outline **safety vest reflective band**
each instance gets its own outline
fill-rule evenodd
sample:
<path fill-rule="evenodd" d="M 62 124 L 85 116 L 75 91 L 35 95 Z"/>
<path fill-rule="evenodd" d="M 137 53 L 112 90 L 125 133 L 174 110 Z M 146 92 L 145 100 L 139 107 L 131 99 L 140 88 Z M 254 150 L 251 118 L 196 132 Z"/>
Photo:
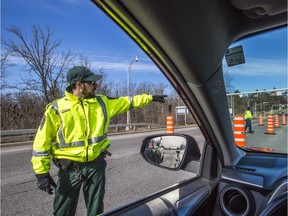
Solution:
<path fill-rule="evenodd" d="M 103 136 L 97 137 L 92 138 L 88 139 L 88 144 L 90 145 L 101 141 L 105 139 L 106 137 L 107 139 L 107 134 L 106 132 Z"/>
<path fill-rule="evenodd" d="M 62 148 L 77 147 L 84 146 L 84 141 L 77 141 L 79 142 L 65 143 L 61 143 L 63 142 L 57 143 L 56 144 L 58 148 Z"/>
<path fill-rule="evenodd" d="M 61 122 L 58 132 L 58 136 L 60 141 L 60 143 L 56 143 L 57 146 L 61 148 L 67 147 L 78 146 L 84 146 L 84 143 L 82 140 L 83 144 L 78 145 L 80 144 L 78 144 L 73 142 L 74 143 L 70 143 L 70 145 L 66 145 L 64 141 L 64 137 L 62 131 L 63 127 L 62 126 L 62 120 L 59 112 L 58 105 L 56 101 L 54 101 L 51 105 L 51 107 L 54 111 L 59 117 Z"/>
<path fill-rule="evenodd" d="M 62 148 L 76 147 L 85 146 L 84 141 L 77 141 L 79 142 L 65 143 L 56 143 L 57 147 Z M 107 139 L 107 134 L 106 132 L 103 136 L 97 137 L 92 138 L 88 139 L 88 144 L 90 145 L 101 141 L 105 139 L 106 137 Z"/>
<path fill-rule="evenodd" d="M 104 135 L 102 136 L 105 136 L 106 139 L 107 135 L 106 133 L 105 135 L 105 131 L 107 119 L 107 113 L 106 106 L 104 102 L 100 96 L 96 96 L 96 98 L 102 109 L 102 110 L 104 117 L 104 122 L 103 133 Z"/>
<path fill-rule="evenodd" d="M 56 143 L 57 147 L 60 148 L 78 147 L 83 146 L 85 145 L 84 141 L 80 141 L 68 143 L 65 143 L 65 141 L 62 130 L 62 120 L 59 111 L 57 102 L 56 101 L 51 104 L 51 107 L 59 117 L 61 122 L 60 127 L 58 132 L 58 136 L 60 141 L 60 143 Z M 108 117 L 107 118 L 107 113 L 106 106 L 104 102 L 100 96 L 96 96 L 96 98 L 101 107 L 103 113 L 104 119 L 103 135 L 98 137 L 95 137 L 88 139 L 88 144 L 90 145 L 101 141 L 108 137 L 106 132 L 105 134 L 105 130 Z"/>
<path fill-rule="evenodd" d="M 32 156 L 41 157 L 45 156 L 49 156 L 50 155 L 50 151 L 41 151 L 33 150 L 32 152 Z"/>

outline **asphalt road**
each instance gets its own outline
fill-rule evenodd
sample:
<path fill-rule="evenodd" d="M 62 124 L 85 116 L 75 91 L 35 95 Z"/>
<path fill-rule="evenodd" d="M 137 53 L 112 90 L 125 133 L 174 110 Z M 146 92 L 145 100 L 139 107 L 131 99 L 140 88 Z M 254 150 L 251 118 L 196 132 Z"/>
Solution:
<path fill-rule="evenodd" d="M 257 120 L 253 120 L 252 125 L 252 130 L 254 130 L 254 134 L 252 134 L 246 133 L 246 145 L 250 147 L 265 147 L 271 149 L 272 152 L 275 151 L 288 154 L 287 153 L 287 125 L 282 125 L 281 122 L 283 121 L 280 121 L 279 128 L 273 128 L 274 134 L 266 134 L 267 130 L 267 120 L 266 117 L 263 121 L 264 126 L 259 126 L 259 121 Z"/>
<path fill-rule="evenodd" d="M 182 171 L 170 171 L 152 166 L 145 161 L 139 153 L 142 139 L 149 134 L 147 133 L 138 133 L 132 134 L 110 136 L 112 156 L 107 158 L 106 183 L 106 190 L 104 202 L 105 208 L 105 212 L 134 201 L 184 180 L 195 177 L 194 173 Z M 53 215 L 53 195 L 49 195 L 40 190 L 36 186 L 36 180 L 31 165 L 31 150 L 32 146 L 17 146 L 19 147 L 1 148 L 1 215 L 14 216 Z M 200 146 L 203 146 L 204 140 L 198 128 L 174 130 L 176 131 L 194 136 L 198 142 Z M 86 210 L 82 194 L 80 197 L 77 209 L 77 215 L 86 215 Z M 57 179 L 57 169 L 53 164 L 50 172 L 55 181 Z M 161 133 L 162 132 L 148 132 L 150 134 Z"/>
<path fill-rule="evenodd" d="M 148 135 L 160 133 L 166 131 L 158 131 L 154 132 L 117 135 L 109 137 L 111 141 L 111 148 L 112 156 L 107 158 L 106 181 L 106 190 L 104 202 L 105 208 L 105 212 L 134 201 L 184 180 L 195 177 L 194 173 L 183 171 L 170 171 L 152 166 L 145 161 L 139 153 L 142 140 Z M 8 216 L 24 216 L 53 215 L 53 196 L 43 192 L 36 187 L 36 180 L 31 165 L 31 153 L 32 145 L 27 146 L 7 147 L 1 149 L 1 215 Z M 287 126 L 281 126 L 281 128 L 275 128 L 275 135 L 265 135 L 266 126 L 259 126 L 257 121 L 253 121 L 253 129 L 255 133 L 246 135 L 247 146 L 262 146 L 276 149 L 287 153 Z M 201 150 L 202 150 L 204 139 L 197 127 L 175 130 L 175 132 L 184 133 L 193 136 L 197 140 Z M 79 203 L 77 209 L 77 215 L 81 216 L 86 214 L 86 210 L 82 194 L 80 196 Z M 50 172 L 54 179 L 57 180 L 57 169 L 53 164 Z"/>

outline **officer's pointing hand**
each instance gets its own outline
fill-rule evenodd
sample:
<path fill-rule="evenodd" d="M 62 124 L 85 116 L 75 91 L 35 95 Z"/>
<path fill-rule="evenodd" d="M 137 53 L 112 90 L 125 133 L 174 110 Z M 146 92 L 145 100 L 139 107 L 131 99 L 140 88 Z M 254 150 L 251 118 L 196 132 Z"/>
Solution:
<path fill-rule="evenodd" d="M 152 102 L 153 101 L 160 102 L 161 103 L 165 103 L 165 99 L 164 98 L 168 96 L 166 95 L 154 95 L 152 96 L 153 98 Z"/>

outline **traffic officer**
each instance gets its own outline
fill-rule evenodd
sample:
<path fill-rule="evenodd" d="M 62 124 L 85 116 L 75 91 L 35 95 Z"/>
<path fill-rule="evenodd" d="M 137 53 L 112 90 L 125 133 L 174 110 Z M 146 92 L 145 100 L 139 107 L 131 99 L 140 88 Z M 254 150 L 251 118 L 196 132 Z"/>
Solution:
<path fill-rule="evenodd" d="M 147 105 L 152 101 L 164 103 L 166 95 L 137 95 L 133 97 L 122 97 L 112 99 L 100 94 L 95 95 L 94 92 L 97 86 L 96 81 L 100 80 L 103 76 L 92 73 L 88 68 L 81 66 L 75 66 L 67 72 L 67 80 L 70 85 L 66 88 L 65 97 L 58 99 L 47 105 L 46 110 L 39 127 L 33 145 L 33 151 L 31 161 L 38 180 L 38 187 L 49 194 L 53 194 L 53 186 L 55 189 L 54 206 L 54 215 L 65 215 L 70 216 L 75 214 L 81 186 L 83 190 L 88 215 L 94 216 L 104 211 L 103 202 L 105 187 L 105 174 L 106 162 L 104 159 L 109 152 L 110 142 L 107 135 L 110 119 L 133 108 L 140 108 Z M 49 173 L 51 157 L 55 165 L 59 168 L 57 186 Z"/>
<path fill-rule="evenodd" d="M 248 127 L 248 130 L 249 128 L 248 133 L 254 133 L 254 131 L 252 129 L 252 125 L 251 121 L 253 118 L 253 117 L 250 111 L 250 107 L 247 107 L 247 108 L 244 115 L 245 123 L 245 131 L 246 131 Z"/>

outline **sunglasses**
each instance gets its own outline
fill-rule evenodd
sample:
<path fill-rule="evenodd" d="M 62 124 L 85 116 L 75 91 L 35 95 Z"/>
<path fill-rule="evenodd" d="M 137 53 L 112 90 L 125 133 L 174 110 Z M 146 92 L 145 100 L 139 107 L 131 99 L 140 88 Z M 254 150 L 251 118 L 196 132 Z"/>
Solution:
<path fill-rule="evenodd" d="M 82 81 L 82 83 L 85 83 L 92 86 L 93 85 L 97 84 L 96 83 L 95 81 Z"/>

